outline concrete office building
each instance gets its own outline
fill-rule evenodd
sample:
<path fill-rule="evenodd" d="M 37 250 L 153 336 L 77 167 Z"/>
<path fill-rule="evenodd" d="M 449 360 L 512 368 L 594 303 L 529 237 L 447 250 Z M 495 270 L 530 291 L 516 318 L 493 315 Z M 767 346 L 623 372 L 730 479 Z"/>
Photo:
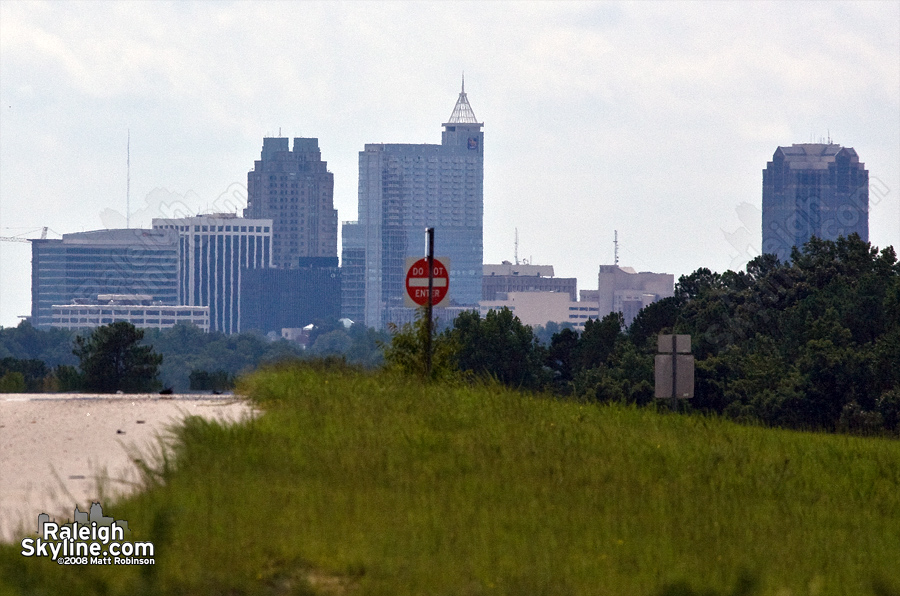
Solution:
<path fill-rule="evenodd" d="M 32 240 L 32 324 L 39 328 L 51 327 L 53 322 L 52 306 L 71 304 L 78 300 L 94 300 L 100 294 L 143 294 L 162 305 L 179 305 L 178 276 L 178 234 L 172 230 L 115 229 L 66 234 L 60 239 Z"/>
<path fill-rule="evenodd" d="M 354 242 L 362 242 L 365 262 L 362 279 L 348 278 L 346 287 L 352 296 L 360 287 L 364 295 L 364 324 L 380 329 L 393 320 L 403 318 L 403 300 L 406 257 L 425 255 L 425 228 L 435 227 L 435 255 L 450 257 L 450 299 L 452 304 L 476 306 L 481 298 L 483 247 L 483 124 L 477 121 L 463 87 L 449 119 L 443 126 L 441 144 L 367 144 L 359 156 L 359 230 Z"/>
<path fill-rule="evenodd" d="M 271 219 L 273 223 L 272 250 L 273 266 L 279 268 L 298 268 L 300 258 L 337 258 L 337 214 L 333 202 L 333 174 L 327 170 L 327 162 L 322 161 L 317 138 L 294 138 L 292 151 L 287 137 L 264 138 L 260 160 L 255 161 L 254 169 L 248 173 L 248 201 L 243 217 L 257 219 Z"/>
<path fill-rule="evenodd" d="M 128 322 L 139 328 L 167 329 L 179 324 L 190 324 L 195 325 L 205 332 L 209 332 L 209 307 L 177 306 L 163 305 L 153 300 L 151 295 L 131 295 L 101 294 L 93 301 L 79 300 L 75 303 L 63 305 L 52 305 L 52 326 L 69 329 L 87 329 L 120 321 Z"/>
<path fill-rule="evenodd" d="M 153 230 L 165 230 L 176 234 L 178 238 L 179 271 L 178 284 L 180 304 L 190 306 L 208 306 L 210 310 L 210 329 L 230 334 L 241 332 L 241 280 L 245 270 L 268 268 L 272 266 L 273 222 L 269 219 L 244 219 L 231 214 L 213 214 L 185 218 L 152 220 Z"/>
<path fill-rule="evenodd" d="M 637 272 L 632 267 L 620 267 L 616 265 L 600 265 L 598 277 L 598 290 L 581 290 L 579 300 L 583 303 L 595 303 L 598 308 L 598 315 L 601 319 L 611 312 L 623 312 L 626 325 L 630 325 L 640 310 L 646 306 L 663 298 L 674 296 L 674 274 Z"/>
<path fill-rule="evenodd" d="M 594 302 L 577 302 L 572 300 L 569 292 L 543 291 L 515 291 L 508 293 L 498 293 L 495 299 L 481 301 L 479 307 L 481 315 L 485 316 L 488 311 L 508 308 L 523 324 L 533 326 L 546 326 L 549 322 L 564 323 L 571 323 L 576 330 L 582 331 L 587 320 L 598 318 L 598 305 Z"/>
<path fill-rule="evenodd" d="M 488 301 L 497 300 L 499 296 L 513 292 L 555 292 L 568 294 L 571 301 L 575 301 L 577 297 L 577 278 L 555 278 L 553 266 L 549 265 L 513 264 L 507 260 L 498 265 L 485 264 L 483 268 L 482 289 L 482 301 Z"/>
<path fill-rule="evenodd" d="M 812 236 L 828 240 L 857 233 L 864 241 L 868 241 L 868 172 L 853 148 L 842 147 L 830 142 L 817 144 L 795 144 L 789 147 L 778 147 L 763 173 L 763 209 L 762 252 L 776 255 L 782 261 L 789 261 L 792 247 L 802 247 Z"/>

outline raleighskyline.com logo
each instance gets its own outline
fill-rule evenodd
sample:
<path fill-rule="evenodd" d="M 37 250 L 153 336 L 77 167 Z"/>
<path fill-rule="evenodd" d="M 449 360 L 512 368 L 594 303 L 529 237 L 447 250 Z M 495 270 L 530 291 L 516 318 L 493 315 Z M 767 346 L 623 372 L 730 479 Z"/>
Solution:
<path fill-rule="evenodd" d="M 124 539 L 130 535 L 127 521 L 114 519 L 103 515 L 101 503 L 93 503 L 88 514 L 75 507 L 73 522 L 62 525 L 49 521 L 49 516 L 44 513 L 38 516 L 38 538 L 24 538 L 21 543 L 22 548 L 21 555 L 28 557 L 47 557 L 61 565 L 138 565 L 155 564 L 153 542 L 131 542 Z"/>

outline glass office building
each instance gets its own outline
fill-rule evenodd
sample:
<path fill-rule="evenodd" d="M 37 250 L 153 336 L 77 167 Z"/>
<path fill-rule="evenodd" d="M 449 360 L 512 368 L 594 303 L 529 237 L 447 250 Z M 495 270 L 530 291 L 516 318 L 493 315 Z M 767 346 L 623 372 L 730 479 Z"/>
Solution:
<path fill-rule="evenodd" d="M 32 240 L 32 324 L 40 329 L 52 326 L 52 305 L 72 304 L 80 300 L 95 300 L 99 294 L 138 294 L 150 296 L 153 301 L 165 305 L 179 305 L 178 270 L 178 235 L 172 230 L 114 229 L 68 234 L 59 239 Z"/>
<path fill-rule="evenodd" d="M 450 305 L 478 306 L 482 290 L 483 232 L 483 124 L 477 121 L 463 87 L 450 118 L 443 126 L 441 144 L 367 144 L 359 156 L 359 223 L 347 240 L 355 245 L 350 250 L 359 252 L 358 245 L 362 245 L 364 264 L 360 275 L 344 275 L 344 291 L 348 301 L 360 293 L 364 296 L 363 319 L 367 326 L 382 329 L 388 323 L 409 319 L 403 304 L 406 258 L 425 256 L 425 228 L 435 227 L 435 255 L 450 258 Z"/>
<path fill-rule="evenodd" d="M 762 252 L 777 255 L 781 261 L 789 261 L 792 247 L 801 247 L 813 236 L 827 240 L 835 240 L 839 237 L 857 233 L 864 241 L 868 241 L 868 172 L 853 148 L 847 148 L 829 142 L 817 144 L 795 144 L 789 147 L 778 147 L 763 173 L 763 209 Z"/>

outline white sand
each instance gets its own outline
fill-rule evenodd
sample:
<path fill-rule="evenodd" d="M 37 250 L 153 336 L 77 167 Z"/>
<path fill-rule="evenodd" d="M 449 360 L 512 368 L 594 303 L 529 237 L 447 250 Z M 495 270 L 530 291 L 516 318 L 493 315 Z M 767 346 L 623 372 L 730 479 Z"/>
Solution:
<path fill-rule="evenodd" d="M 135 490 L 139 475 L 132 458 L 134 452 L 148 456 L 159 452 L 159 438 L 167 436 L 167 429 L 189 415 L 233 421 L 252 414 L 251 408 L 244 402 L 229 396 L 194 395 L 177 395 L 167 399 L 158 395 L 20 394 L 0 394 L 0 541 L 11 541 L 22 532 L 33 533 L 36 529 L 38 515 L 43 512 L 60 521 L 70 520 L 76 503 L 83 512 L 94 501 L 100 501 L 100 482 L 104 498 Z"/>

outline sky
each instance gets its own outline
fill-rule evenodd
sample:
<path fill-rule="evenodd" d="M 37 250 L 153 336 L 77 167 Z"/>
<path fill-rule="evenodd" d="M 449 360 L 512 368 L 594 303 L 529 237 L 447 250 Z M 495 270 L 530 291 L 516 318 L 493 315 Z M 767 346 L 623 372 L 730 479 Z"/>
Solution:
<path fill-rule="evenodd" d="M 149 227 L 152 218 L 243 209 L 247 179 L 265 136 L 316 137 L 335 180 L 335 204 L 340 222 L 357 219 L 358 154 L 366 143 L 440 143 L 440 132 L 458 97 L 463 71 L 469 101 L 484 130 L 484 262 L 513 261 L 518 230 L 518 259 L 553 266 L 557 276 L 578 278 L 578 289 L 596 289 L 598 265 L 614 263 L 614 235 L 618 233 L 619 265 L 680 276 L 704 266 L 715 271 L 742 268 L 761 248 L 761 173 L 777 147 L 826 139 L 856 149 L 870 174 L 870 242 L 900 249 L 900 2 L 400 2 L 0 2 L 0 237 L 37 237 L 46 225 L 50 239 L 65 233 L 126 226 Z M 13 326 L 30 311 L 30 244 L 0 241 L 0 326 Z"/>

